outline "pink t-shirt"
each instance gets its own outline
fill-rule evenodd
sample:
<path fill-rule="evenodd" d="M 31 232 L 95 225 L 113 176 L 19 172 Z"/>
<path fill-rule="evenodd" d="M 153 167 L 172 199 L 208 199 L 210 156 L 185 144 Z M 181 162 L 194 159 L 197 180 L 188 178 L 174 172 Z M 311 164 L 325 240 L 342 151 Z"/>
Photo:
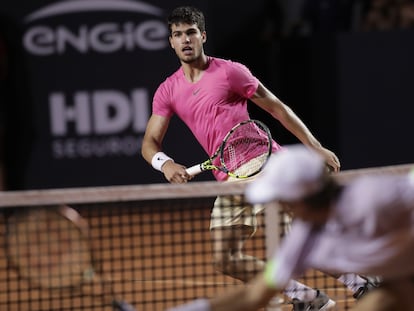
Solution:
<path fill-rule="evenodd" d="M 170 117 L 175 114 L 187 125 L 203 148 L 209 156 L 213 155 L 220 145 L 227 132 L 236 124 L 250 118 L 247 109 L 247 100 L 255 93 L 259 82 L 243 64 L 209 56 L 209 65 L 198 82 L 193 83 L 186 80 L 182 67 L 169 77 L 158 87 L 153 100 L 153 114 L 166 117 Z M 227 180 L 227 175 L 218 171 L 213 171 L 217 180 Z"/>

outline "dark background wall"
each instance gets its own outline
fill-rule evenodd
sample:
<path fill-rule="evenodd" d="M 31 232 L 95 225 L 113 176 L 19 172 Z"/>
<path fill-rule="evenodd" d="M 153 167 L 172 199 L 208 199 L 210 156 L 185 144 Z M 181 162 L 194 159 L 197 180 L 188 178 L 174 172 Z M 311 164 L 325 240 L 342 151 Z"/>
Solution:
<path fill-rule="evenodd" d="M 343 169 L 348 169 L 410 163 L 414 162 L 414 149 L 409 141 L 409 134 L 413 129 L 411 118 L 414 112 L 414 97 L 412 91 L 414 62 L 413 58 L 414 38 L 414 30 L 405 28 L 380 31 L 376 30 L 364 31 L 363 10 L 365 1 L 324 1 L 331 4 L 330 9 L 323 11 L 317 5 L 323 1 L 298 1 L 308 3 L 307 16 L 302 17 L 302 23 L 307 18 L 308 25 L 300 30 L 291 30 L 290 35 L 285 34 L 286 18 L 282 6 L 274 7 L 275 1 L 259 1 L 257 7 L 241 6 L 248 10 L 241 14 L 238 31 L 234 29 L 227 34 L 224 26 L 218 40 L 213 43 L 217 47 L 216 52 L 225 56 L 238 59 L 245 63 L 285 102 L 300 116 L 324 145 L 337 153 L 341 160 Z M 276 123 L 267 115 L 252 107 L 251 112 L 271 125 L 275 138 L 286 145 L 298 141 Z M 216 9 L 221 21 L 226 20 L 224 12 L 232 10 L 230 5 L 222 10 Z M 220 27 L 224 23 L 215 23 L 215 27 Z M 269 27 L 272 32 L 269 36 Z"/>
<path fill-rule="evenodd" d="M 288 35 L 284 32 L 285 11 L 273 1 L 229 1 L 189 1 L 204 10 L 207 18 L 208 41 L 205 48 L 208 54 L 240 61 L 248 66 L 255 75 L 302 118 L 322 144 L 337 153 L 344 169 L 414 162 L 414 151 L 409 138 L 412 128 L 410 119 L 413 114 L 412 76 L 413 69 L 414 30 L 404 30 L 381 32 L 360 32 L 350 28 L 345 31 L 342 25 L 333 25 L 331 21 L 326 27 L 310 33 L 302 30 Z M 145 84 L 151 96 L 157 85 L 180 64 L 168 47 L 158 53 L 149 53 L 138 51 L 102 56 L 70 54 L 53 58 L 36 58 L 29 56 L 21 47 L 21 37 L 24 31 L 20 19 L 38 9 L 60 1 L 40 1 L 28 3 L 18 1 L 0 4 L 1 31 L 8 52 L 6 74 L 1 77 L 1 122 L 6 131 L 4 148 L 6 189 L 32 189 L 164 182 L 163 176 L 151 168 L 141 157 L 138 150 L 134 155 L 92 159 L 57 159 L 50 156 L 47 111 L 47 96 L 59 90 L 70 94 L 74 90 L 115 89 L 126 94 Z M 179 161 L 190 165 L 206 157 L 187 129 L 179 120 L 174 119 L 166 138 L 165 151 Z M 274 138 L 282 144 L 297 143 L 296 139 L 268 115 L 251 104 L 250 109 L 252 117 L 261 119 L 271 127 Z M 182 2 L 159 0 L 150 2 L 166 12 Z M 129 128 L 117 135 L 132 135 L 138 141 L 143 134 L 142 130 L 133 131 Z M 116 14 L 97 16 L 106 20 L 125 18 Z M 72 16 L 61 17 L 65 22 L 76 24 L 80 20 Z M 208 173 L 200 176 L 195 180 L 209 180 L 213 177 Z M 111 79 L 104 80 L 105 69 L 112 75 Z M 59 71 L 57 65 L 71 63 Z"/>
<path fill-rule="evenodd" d="M 387 33 L 357 34 L 352 35 L 344 34 L 338 37 L 338 50 L 337 54 L 338 74 L 338 90 L 337 94 L 338 120 L 338 139 L 341 153 L 347 167 L 353 167 L 379 166 L 393 164 L 412 163 L 414 158 L 414 149 L 410 136 L 414 128 L 412 120 L 414 113 L 413 81 L 414 63 L 413 59 L 414 51 L 414 31 L 392 31 Z"/>

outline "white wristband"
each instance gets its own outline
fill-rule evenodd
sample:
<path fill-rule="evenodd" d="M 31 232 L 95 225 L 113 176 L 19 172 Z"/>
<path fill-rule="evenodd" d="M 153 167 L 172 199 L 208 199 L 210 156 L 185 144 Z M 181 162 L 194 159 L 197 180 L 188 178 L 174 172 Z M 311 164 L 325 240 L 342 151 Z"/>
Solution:
<path fill-rule="evenodd" d="M 171 160 L 174 162 L 174 160 L 162 152 L 157 152 L 153 157 L 151 163 L 152 167 L 157 170 L 161 172 L 162 172 L 161 168 L 166 161 Z"/>

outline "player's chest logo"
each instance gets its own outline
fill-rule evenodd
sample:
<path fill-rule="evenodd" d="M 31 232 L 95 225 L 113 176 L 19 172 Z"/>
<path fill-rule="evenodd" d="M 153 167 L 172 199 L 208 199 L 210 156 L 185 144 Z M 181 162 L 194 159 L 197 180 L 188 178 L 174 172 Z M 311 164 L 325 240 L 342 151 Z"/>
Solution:
<path fill-rule="evenodd" d="M 202 88 L 197 88 L 192 91 L 192 95 L 195 96 L 198 94 L 201 89 Z"/>

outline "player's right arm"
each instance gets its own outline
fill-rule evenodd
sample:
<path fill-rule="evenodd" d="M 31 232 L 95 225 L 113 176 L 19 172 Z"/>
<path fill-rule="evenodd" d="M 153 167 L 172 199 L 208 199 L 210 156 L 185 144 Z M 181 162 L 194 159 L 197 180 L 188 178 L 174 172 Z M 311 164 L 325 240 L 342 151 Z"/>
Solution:
<path fill-rule="evenodd" d="M 164 162 L 158 162 L 162 165 L 157 165 L 158 156 L 162 150 L 162 143 L 169 126 L 170 118 L 153 114 L 148 121 L 141 149 L 141 153 L 144 159 L 150 164 L 162 172 L 167 180 L 172 183 L 181 183 L 185 182 L 191 178 L 187 173 L 184 166 L 176 163 L 171 158 Z"/>

